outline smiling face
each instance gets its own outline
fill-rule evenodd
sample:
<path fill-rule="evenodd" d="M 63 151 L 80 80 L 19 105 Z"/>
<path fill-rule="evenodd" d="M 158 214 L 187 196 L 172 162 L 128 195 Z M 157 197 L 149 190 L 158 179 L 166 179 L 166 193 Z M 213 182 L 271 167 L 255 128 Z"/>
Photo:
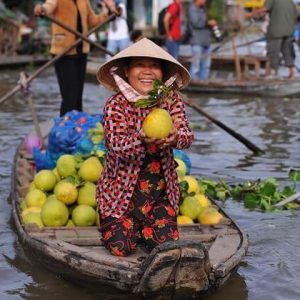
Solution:
<path fill-rule="evenodd" d="M 154 80 L 162 80 L 163 75 L 162 66 L 160 60 L 154 58 L 140 57 L 135 57 L 130 60 L 128 68 L 125 70 L 125 74 L 127 74 L 129 84 L 138 92 L 143 95 L 147 95 L 153 88 Z"/>

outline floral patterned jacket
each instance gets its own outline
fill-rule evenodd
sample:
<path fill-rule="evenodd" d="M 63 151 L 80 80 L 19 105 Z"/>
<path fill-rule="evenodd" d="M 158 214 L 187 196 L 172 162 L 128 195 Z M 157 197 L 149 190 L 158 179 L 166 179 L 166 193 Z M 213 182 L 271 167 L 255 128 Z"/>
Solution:
<path fill-rule="evenodd" d="M 143 161 L 146 154 L 146 148 L 140 138 L 140 132 L 143 121 L 152 108 L 136 108 L 124 97 L 122 93 L 118 93 L 110 98 L 105 105 L 103 117 L 106 142 L 108 150 L 106 157 L 106 164 L 101 177 L 98 183 L 96 196 L 101 216 L 104 217 L 110 216 L 119 217 L 125 213 L 131 200 Z M 171 101 L 165 101 L 160 107 L 168 110 L 173 120 L 174 125 L 177 129 L 178 135 L 178 140 L 175 148 L 179 149 L 188 148 L 191 144 L 193 140 L 193 134 L 190 129 L 185 114 L 184 104 L 178 95 L 175 92 Z M 173 157 L 172 148 L 168 147 L 161 150 L 161 162 L 166 184 L 166 192 L 171 205 L 177 212 L 180 194 L 176 170 L 177 164 Z"/>

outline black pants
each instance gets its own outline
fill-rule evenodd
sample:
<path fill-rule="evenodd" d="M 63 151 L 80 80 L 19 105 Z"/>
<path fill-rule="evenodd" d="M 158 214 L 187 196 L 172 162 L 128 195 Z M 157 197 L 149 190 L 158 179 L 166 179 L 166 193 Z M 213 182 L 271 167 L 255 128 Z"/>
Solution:
<path fill-rule="evenodd" d="M 80 55 L 68 55 L 64 56 L 55 63 L 55 70 L 60 88 L 60 92 L 62 97 L 62 101 L 60 111 L 60 116 L 62 116 L 69 111 L 74 110 L 82 111 L 82 98 L 85 78 L 87 61 L 87 54 L 82 54 Z"/>

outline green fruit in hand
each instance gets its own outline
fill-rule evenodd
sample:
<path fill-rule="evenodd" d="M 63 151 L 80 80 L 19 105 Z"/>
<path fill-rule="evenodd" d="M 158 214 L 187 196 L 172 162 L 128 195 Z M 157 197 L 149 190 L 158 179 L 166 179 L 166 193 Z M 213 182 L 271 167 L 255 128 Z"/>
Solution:
<path fill-rule="evenodd" d="M 146 136 L 150 138 L 161 139 L 165 138 L 169 136 L 172 130 L 173 126 L 173 122 L 171 117 L 168 111 L 164 109 L 159 108 L 155 108 L 147 115 L 143 122 L 142 127 L 143 130 Z"/>

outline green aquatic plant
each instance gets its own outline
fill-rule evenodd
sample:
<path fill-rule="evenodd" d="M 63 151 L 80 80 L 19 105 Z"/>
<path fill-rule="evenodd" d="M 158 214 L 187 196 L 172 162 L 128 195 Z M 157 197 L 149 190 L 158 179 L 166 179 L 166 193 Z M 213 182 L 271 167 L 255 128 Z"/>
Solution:
<path fill-rule="evenodd" d="M 295 170 L 291 169 L 288 174 L 291 184 L 280 188 L 278 181 L 275 178 L 271 177 L 264 179 L 250 180 L 234 185 L 230 185 L 223 180 L 216 181 L 209 179 L 200 179 L 199 184 L 202 190 L 209 196 L 215 199 L 224 201 L 230 198 L 236 200 L 243 201 L 245 206 L 250 209 L 259 209 L 267 212 L 278 210 L 274 205 L 298 192 L 296 189 L 297 184 L 300 180 L 300 170 Z M 295 202 L 291 202 L 283 206 L 283 209 L 299 209 L 299 204 Z"/>

